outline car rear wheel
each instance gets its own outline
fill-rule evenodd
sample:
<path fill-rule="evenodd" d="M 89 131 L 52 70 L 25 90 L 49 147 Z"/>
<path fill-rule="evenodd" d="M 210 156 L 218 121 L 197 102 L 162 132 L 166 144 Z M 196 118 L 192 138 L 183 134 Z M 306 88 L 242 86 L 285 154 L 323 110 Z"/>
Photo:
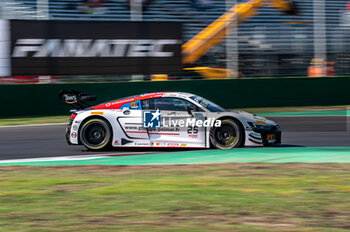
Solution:
<path fill-rule="evenodd" d="M 82 125 L 80 132 L 80 140 L 83 145 L 87 148 L 93 150 L 99 150 L 107 147 L 110 143 L 112 137 L 112 133 L 111 128 L 107 121 L 97 118 L 93 118 L 88 120 Z"/>
<path fill-rule="evenodd" d="M 242 146 L 244 142 L 244 132 L 239 123 L 234 120 L 230 119 L 225 119 L 221 121 L 221 126 L 212 128 L 210 134 L 210 139 L 211 143 L 215 148 L 222 149 L 229 149 Z"/>

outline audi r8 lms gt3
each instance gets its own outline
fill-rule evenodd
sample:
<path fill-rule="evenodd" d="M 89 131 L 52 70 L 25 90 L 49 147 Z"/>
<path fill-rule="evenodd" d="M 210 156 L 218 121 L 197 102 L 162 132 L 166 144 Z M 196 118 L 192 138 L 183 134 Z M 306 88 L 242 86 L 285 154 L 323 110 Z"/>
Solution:
<path fill-rule="evenodd" d="M 65 103 L 72 104 L 82 109 L 72 111 L 71 117 L 67 125 L 66 134 L 67 142 L 72 145 L 83 145 L 90 150 L 99 150 L 109 146 L 116 147 L 162 147 L 185 148 L 210 148 L 229 149 L 242 146 L 258 146 L 277 145 L 281 143 L 281 131 L 278 124 L 268 119 L 241 111 L 234 111 L 230 112 L 210 101 L 194 94 L 178 92 L 161 92 L 136 95 L 103 103 L 89 108 L 85 102 L 92 100 L 96 100 L 96 96 L 73 91 L 61 91 L 60 96 Z"/>

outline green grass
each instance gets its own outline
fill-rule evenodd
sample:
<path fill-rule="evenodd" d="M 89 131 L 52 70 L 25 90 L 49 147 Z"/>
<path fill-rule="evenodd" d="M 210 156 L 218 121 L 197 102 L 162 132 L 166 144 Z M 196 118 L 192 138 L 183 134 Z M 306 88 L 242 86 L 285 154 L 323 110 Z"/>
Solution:
<path fill-rule="evenodd" d="M 0 167 L 0 231 L 150 231 L 347 231 L 350 227 L 350 181 L 349 164 L 288 164 L 284 165 L 266 164 L 221 164 L 215 165 L 140 166 L 136 167 L 110 166 L 46 167 Z"/>

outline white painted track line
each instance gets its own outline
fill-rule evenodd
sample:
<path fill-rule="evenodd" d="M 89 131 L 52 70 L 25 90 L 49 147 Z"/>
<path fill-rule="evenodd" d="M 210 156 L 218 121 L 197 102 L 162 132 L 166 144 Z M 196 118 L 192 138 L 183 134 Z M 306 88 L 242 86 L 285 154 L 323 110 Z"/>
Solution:
<path fill-rule="evenodd" d="M 88 155 L 65 156 L 51 157 L 36 158 L 16 159 L 4 160 L 0 160 L 0 163 L 13 163 L 34 162 L 39 162 L 58 161 L 75 161 L 97 159 L 105 158 L 113 156 L 119 156 L 138 155 L 149 154 L 160 153 L 158 152 L 133 152 L 131 153 L 125 152 L 123 153 L 111 153 Z"/>

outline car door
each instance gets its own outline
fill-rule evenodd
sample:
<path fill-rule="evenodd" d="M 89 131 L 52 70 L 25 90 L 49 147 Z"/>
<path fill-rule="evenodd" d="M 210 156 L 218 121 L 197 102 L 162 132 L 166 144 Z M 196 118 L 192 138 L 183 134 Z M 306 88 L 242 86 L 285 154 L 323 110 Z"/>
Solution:
<path fill-rule="evenodd" d="M 118 117 L 118 121 L 126 136 L 130 139 L 147 139 L 148 141 L 149 137 L 147 131 L 143 126 L 142 117 L 142 113 L 141 102 L 139 101 L 135 101 L 126 104 L 121 107 L 123 111 L 123 116 Z"/>
<path fill-rule="evenodd" d="M 205 118 L 205 112 L 192 103 L 184 99 L 172 97 L 164 97 L 160 98 L 156 98 L 144 100 L 142 102 L 142 107 L 145 113 L 148 110 L 155 111 L 160 113 L 160 126 L 155 128 L 149 128 L 147 129 L 149 137 L 154 146 L 171 147 L 205 147 L 206 135 L 206 128 L 193 125 L 191 123 L 195 124 L 196 121 Z M 186 123 L 190 120 L 190 124 Z"/>

